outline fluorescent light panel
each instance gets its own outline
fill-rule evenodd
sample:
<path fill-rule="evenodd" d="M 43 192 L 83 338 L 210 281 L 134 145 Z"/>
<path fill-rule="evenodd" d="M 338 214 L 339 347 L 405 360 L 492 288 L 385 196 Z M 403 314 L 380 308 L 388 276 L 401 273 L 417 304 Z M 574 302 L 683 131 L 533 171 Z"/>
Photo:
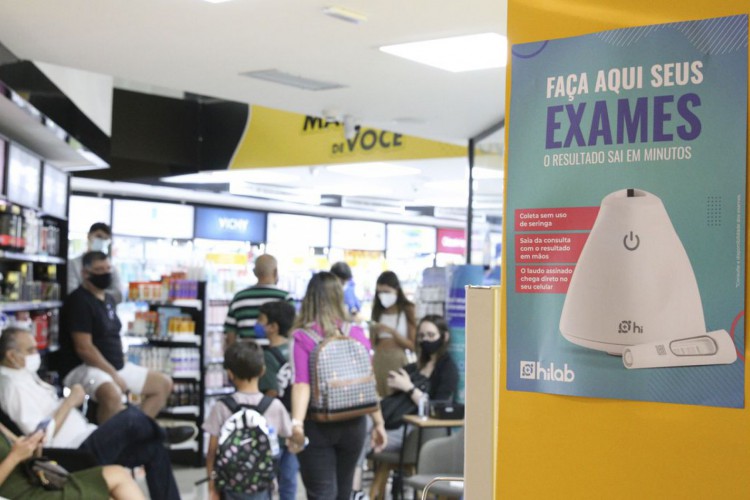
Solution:
<path fill-rule="evenodd" d="M 368 18 L 363 14 L 344 7 L 336 6 L 330 6 L 323 8 L 322 12 L 327 15 L 334 18 L 355 24 L 359 24 L 365 22 Z"/>
<path fill-rule="evenodd" d="M 386 46 L 379 47 L 381 51 L 423 64 L 452 72 L 461 72 L 504 67 L 507 62 L 507 37 L 495 33 L 477 34 Z"/>
<path fill-rule="evenodd" d="M 188 174 L 166 177 L 159 179 L 163 182 L 191 184 L 213 184 L 230 183 L 236 181 L 242 181 L 266 184 L 280 184 L 296 182 L 300 180 L 299 176 L 287 173 L 268 170 L 238 169 L 232 170 L 224 170 L 201 172 L 193 174 Z"/>
<path fill-rule="evenodd" d="M 343 88 L 346 86 L 341 84 L 316 80 L 283 72 L 276 69 L 265 70 L 251 71 L 240 73 L 240 75 L 270 82 L 289 86 L 305 90 L 317 91 Z"/>
<path fill-rule="evenodd" d="M 391 163 L 379 163 L 348 164 L 338 165 L 334 165 L 326 167 L 328 171 L 340 174 L 363 178 L 380 178 L 399 177 L 417 175 L 421 173 L 420 169 Z"/>

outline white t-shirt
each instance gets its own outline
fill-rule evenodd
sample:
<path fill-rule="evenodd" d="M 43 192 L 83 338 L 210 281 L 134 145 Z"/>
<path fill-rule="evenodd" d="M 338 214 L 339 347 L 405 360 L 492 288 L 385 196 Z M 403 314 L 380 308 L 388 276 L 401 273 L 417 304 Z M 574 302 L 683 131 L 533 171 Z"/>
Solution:
<path fill-rule="evenodd" d="M 389 314 L 383 313 L 380 317 L 379 323 L 392 328 L 402 337 L 406 338 L 408 334 L 408 324 L 405 312 L 402 312 L 394 314 Z M 382 332 L 377 335 L 380 339 L 388 338 L 392 338 L 392 334 L 389 332 Z"/>
<path fill-rule="evenodd" d="M 285 438 L 291 436 L 292 432 L 292 428 L 290 416 L 283 405 L 280 400 L 275 398 L 264 414 L 268 424 L 274 427 L 279 437 Z M 208 416 L 203 425 L 203 430 L 214 436 L 219 436 L 223 424 L 232 414 L 228 407 L 217 399 Z M 254 405 L 258 405 L 262 398 L 263 394 L 259 392 L 255 393 L 235 392 L 232 396 L 239 404 Z"/>
<path fill-rule="evenodd" d="M 44 382 L 35 374 L 23 369 L 16 369 L 0 366 L 0 406 L 26 435 L 31 434 L 45 418 L 53 416 L 64 400 L 58 398 L 56 388 Z M 73 408 L 59 428 L 55 429 L 55 433 L 48 445 L 61 448 L 78 448 L 93 431 L 97 429 L 96 425 L 89 423 L 78 409 Z"/>

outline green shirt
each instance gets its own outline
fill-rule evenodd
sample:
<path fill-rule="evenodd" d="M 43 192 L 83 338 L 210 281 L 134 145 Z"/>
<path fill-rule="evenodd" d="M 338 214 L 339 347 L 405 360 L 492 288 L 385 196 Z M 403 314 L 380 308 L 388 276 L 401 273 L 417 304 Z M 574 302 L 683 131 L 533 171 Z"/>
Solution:
<path fill-rule="evenodd" d="M 224 325 L 225 333 L 234 333 L 241 338 L 255 338 L 254 326 L 260 313 L 260 306 L 266 302 L 278 300 L 293 301 L 289 293 L 271 285 L 255 285 L 237 293 L 230 303 L 228 313 Z"/>

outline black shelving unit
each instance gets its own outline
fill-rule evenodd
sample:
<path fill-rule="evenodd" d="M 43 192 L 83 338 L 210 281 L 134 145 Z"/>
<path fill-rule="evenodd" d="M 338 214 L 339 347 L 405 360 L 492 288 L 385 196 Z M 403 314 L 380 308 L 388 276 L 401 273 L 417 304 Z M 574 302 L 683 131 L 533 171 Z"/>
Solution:
<path fill-rule="evenodd" d="M 205 416 L 204 404 L 205 384 L 205 355 L 204 351 L 205 337 L 205 318 L 207 310 L 206 293 L 206 282 L 198 282 L 198 300 L 179 300 L 168 302 L 149 302 L 149 310 L 156 311 L 163 307 L 178 308 L 182 313 L 190 316 L 195 323 L 195 336 L 190 338 L 175 336 L 171 338 L 160 337 L 156 338 L 138 338 L 141 347 L 154 348 L 185 349 L 196 349 L 198 353 L 199 363 L 198 371 L 194 374 L 170 374 L 175 384 L 195 384 L 193 394 L 197 394 L 198 399 L 186 404 L 175 404 L 165 407 L 156 418 L 188 422 L 195 424 L 198 431 L 193 441 L 170 447 L 170 455 L 172 462 L 199 467 L 205 464 L 205 452 L 202 434 L 202 427 Z M 181 395 L 175 392 L 171 399 L 175 399 Z"/>

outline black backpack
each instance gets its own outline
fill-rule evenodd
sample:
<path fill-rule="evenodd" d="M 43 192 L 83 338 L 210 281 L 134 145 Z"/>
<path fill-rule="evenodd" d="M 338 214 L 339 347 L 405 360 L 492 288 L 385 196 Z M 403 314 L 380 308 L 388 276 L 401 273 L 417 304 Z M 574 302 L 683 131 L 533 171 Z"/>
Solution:
<path fill-rule="evenodd" d="M 291 413 L 291 388 L 293 381 L 293 371 L 291 365 L 281 352 L 277 347 L 270 346 L 267 348 L 269 351 L 279 363 L 279 368 L 276 375 L 278 391 L 278 399 L 280 399 L 287 411 Z"/>
<path fill-rule="evenodd" d="M 218 441 L 218 446 L 214 465 L 213 474 L 218 491 L 227 490 L 240 493 L 254 493 L 270 489 L 277 474 L 277 462 L 279 448 L 276 430 L 269 427 L 264 416 L 265 412 L 272 403 L 274 399 L 264 395 L 257 406 L 238 403 L 231 395 L 218 400 L 229 408 L 232 414 L 222 425 Z"/>

